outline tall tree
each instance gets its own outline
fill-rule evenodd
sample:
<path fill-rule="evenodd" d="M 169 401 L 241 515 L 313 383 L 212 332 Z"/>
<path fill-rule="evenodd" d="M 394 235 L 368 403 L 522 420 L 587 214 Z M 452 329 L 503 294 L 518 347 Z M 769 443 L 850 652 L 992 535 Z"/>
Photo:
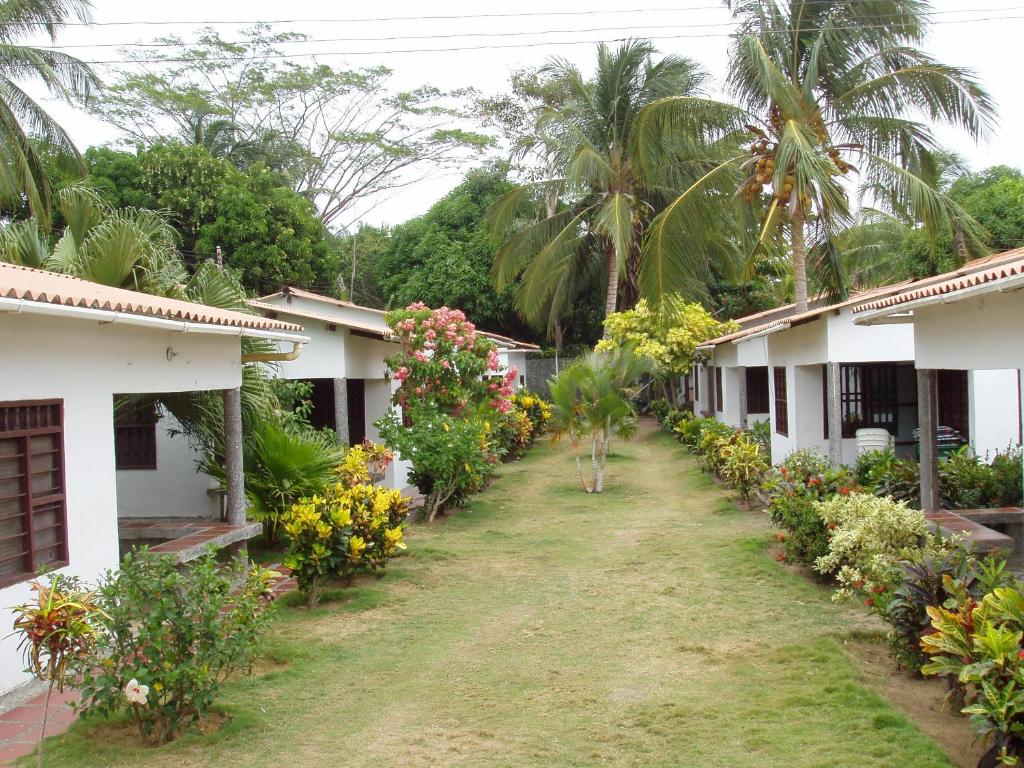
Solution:
<path fill-rule="evenodd" d="M 168 142 L 130 153 L 104 148 L 88 149 L 85 156 L 91 172 L 91 182 L 112 207 L 136 207 L 167 211 L 181 236 L 180 249 L 190 270 L 213 256 L 220 245 L 226 264 L 238 270 L 245 286 L 256 293 L 267 293 L 287 283 L 327 293 L 336 292 L 340 255 L 308 200 L 291 189 L 280 176 L 259 163 L 243 171 L 199 146 Z"/>
<path fill-rule="evenodd" d="M 493 253 L 485 223 L 488 206 L 511 187 L 502 168 L 486 168 L 471 171 L 461 184 L 432 206 L 426 214 L 392 228 L 386 244 L 376 260 L 376 280 L 390 308 L 402 307 L 419 300 L 431 306 L 447 306 L 460 309 L 480 328 L 518 337 L 530 335 L 517 318 L 513 304 L 514 290 L 496 291 L 490 275 Z"/>
<path fill-rule="evenodd" d="M 659 282 L 664 276 L 663 251 L 642 251 L 642 239 L 653 218 L 679 189 L 685 189 L 703 176 L 719 142 L 737 125 L 739 110 L 703 97 L 707 76 L 693 60 L 669 55 L 655 61 L 655 50 L 649 41 L 629 41 L 614 49 L 602 44 L 598 47 L 596 75 L 589 79 L 570 62 L 555 58 L 541 72 L 557 97 L 537 114 L 537 134 L 549 138 L 548 154 L 561 175 L 521 185 L 504 196 L 493 208 L 492 226 L 503 242 L 495 261 L 495 279 L 500 289 L 520 279 L 518 305 L 525 318 L 535 321 L 549 309 L 555 291 L 584 283 L 596 273 L 603 275 L 605 314 L 634 304 L 645 282 Z M 689 248 L 700 252 L 705 264 L 717 248 L 727 247 L 717 236 L 722 230 L 711 214 L 684 229 Z M 677 107 L 671 121 L 643 130 L 650 108 L 671 97 Z M 670 288 L 696 290 L 694 281 Z"/>
<path fill-rule="evenodd" d="M 171 139 L 202 146 L 245 167 L 256 160 L 285 173 L 294 189 L 314 201 L 324 224 L 347 228 L 389 194 L 441 168 L 463 161 L 490 143 L 490 138 L 467 129 L 466 91 L 445 91 L 427 86 L 399 92 L 391 88 L 391 71 L 384 67 L 339 70 L 318 62 L 307 65 L 287 60 L 282 49 L 306 40 L 301 34 L 273 34 L 268 25 L 259 25 L 228 41 L 209 28 L 196 40 L 162 39 L 163 48 L 124 52 L 146 66 L 144 72 L 125 71 L 95 103 L 95 114 L 122 130 L 131 141 L 145 145 Z"/>
<path fill-rule="evenodd" d="M 53 41 L 61 24 L 71 19 L 88 22 L 90 3 L 86 0 L 1 0 L 0 5 L 0 202 L 9 210 L 18 208 L 24 200 L 33 216 L 45 227 L 49 226 L 51 211 L 51 189 L 41 157 L 32 138 L 42 139 L 50 149 L 73 157 L 81 168 L 81 161 L 71 137 L 20 85 L 19 81 L 36 79 L 42 82 L 52 94 L 69 101 L 88 99 L 98 84 L 98 79 L 89 66 L 75 58 L 59 51 L 23 45 L 18 42 L 22 38 L 45 34 Z"/>
<path fill-rule="evenodd" d="M 965 243 L 978 243 L 978 227 L 955 202 L 936 188 L 936 142 L 930 127 L 920 117 L 961 127 L 974 139 L 983 135 L 993 119 L 993 105 L 987 93 L 969 71 L 943 64 L 922 51 L 929 3 L 917 0 L 725 0 L 740 25 L 734 37 L 728 86 L 749 114 L 750 152 L 721 167 L 714 176 L 729 175 L 741 163 L 741 197 L 761 218 L 758 246 L 790 249 L 797 307 L 808 306 L 808 267 L 819 284 L 838 294 L 845 291 L 837 235 L 852 223 L 849 174 L 854 174 L 860 202 L 899 220 L 921 224 L 929 233 L 958 232 Z M 653 256 L 690 268 L 675 238 L 698 203 L 687 199 L 707 195 L 696 188 L 669 205 L 655 222 L 648 243 Z M 671 99 L 660 104 L 654 126 L 687 109 L 687 104 Z"/>

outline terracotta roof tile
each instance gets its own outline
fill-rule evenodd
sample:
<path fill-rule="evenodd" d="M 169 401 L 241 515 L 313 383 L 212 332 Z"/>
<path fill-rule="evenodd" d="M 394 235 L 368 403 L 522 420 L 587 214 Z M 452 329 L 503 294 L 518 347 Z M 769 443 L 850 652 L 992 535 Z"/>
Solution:
<path fill-rule="evenodd" d="M 1024 249 L 1017 249 L 970 262 L 960 269 L 934 277 L 920 280 L 914 282 L 895 295 L 874 301 L 858 308 L 858 312 L 890 308 L 898 306 L 921 299 L 947 295 L 965 289 L 1012 277 L 1024 276 Z"/>
<path fill-rule="evenodd" d="M 114 288 L 66 275 L 4 263 L 0 263 L 0 297 L 46 304 L 100 310 L 200 324 L 233 327 L 243 329 L 291 332 L 301 332 L 302 326 L 268 319 L 259 315 L 216 308 L 200 304 L 118 288 Z"/>
<path fill-rule="evenodd" d="M 831 311 L 838 311 L 853 306 L 880 296 L 888 295 L 897 292 L 911 283 L 911 281 L 904 281 L 899 283 L 863 291 L 851 296 L 848 300 L 833 304 L 816 307 L 801 313 L 795 313 L 778 318 L 766 323 L 746 327 L 738 331 L 702 343 L 700 347 L 710 347 L 737 340 L 785 326 L 798 325 L 814 321 L 823 315 Z"/>
<path fill-rule="evenodd" d="M 316 319 L 324 319 L 329 316 L 320 316 L 315 313 L 306 314 L 293 308 L 286 309 L 278 305 L 273 305 L 266 303 L 268 299 L 286 298 L 290 295 L 337 306 L 365 311 L 385 316 L 386 311 L 364 306 L 347 301 L 326 296 L 288 286 L 279 291 L 261 298 L 251 304 L 262 307 L 272 307 L 276 310 L 302 317 L 307 316 Z M 534 344 L 517 340 L 513 338 L 482 330 L 478 328 L 478 332 L 491 339 L 505 345 L 512 345 L 518 349 L 529 350 L 540 350 L 539 346 Z M 344 325 L 351 325 L 347 322 L 335 320 L 329 321 Z"/>

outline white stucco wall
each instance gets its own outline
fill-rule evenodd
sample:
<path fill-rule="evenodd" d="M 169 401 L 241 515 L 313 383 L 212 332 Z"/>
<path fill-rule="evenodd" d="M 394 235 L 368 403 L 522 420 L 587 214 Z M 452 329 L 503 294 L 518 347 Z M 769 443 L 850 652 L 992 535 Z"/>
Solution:
<path fill-rule="evenodd" d="M 69 564 L 64 571 L 93 582 L 105 569 L 116 567 L 118 560 L 117 510 L 113 428 L 113 394 L 131 392 L 163 392 L 236 387 L 240 382 L 239 343 L 237 337 L 174 333 L 116 324 L 103 325 L 86 321 L 0 313 L 0 346 L 8 359 L 19 361 L 16 369 L 0 375 L 0 402 L 57 398 L 64 400 L 65 484 Z M 26 680 L 16 638 L 0 631 L 0 692 L 5 692 Z M 13 618 L 8 608 L 30 598 L 26 583 L 0 588 L 0 624 L 9 628 Z M 168 360 L 168 346 L 176 353 Z"/>
<path fill-rule="evenodd" d="M 1004 370 L 986 370 L 970 371 L 968 377 L 971 438 L 971 446 L 975 453 L 982 458 L 989 457 L 1012 446 L 1018 445 L 1020 436 L 1020 411 L 1018 373 L 1016 369 Z"/>
<path fill-rule="evenodd" d="M 516 368 L 518 373 L 514 382 L 514 387 L 517 391 L 525 386 L 523 383 L 525 375 L 526 369 L 527 352 L 519 350 L 503 350 L 499 349 L 499 358 L 501 365 L 500 371 L 503 375 L 512 367 Z"/>
<path fill-rule="evenodd" d="M 388 342 L 356 335 L 348 334 L 345 342 L 346 368 L 348 378 L 355 379 L 383 379 L 387 371 L 387 365 L 384 360 L 400 350 L 396 343 Z"/>
<path fill-rule="evenodd" d="M 329 330 L 327 324 L 299 317 L 289 317 L 286 312 L 281 312 L 281 319 L 288 322 L 296 322 L 304 327 L 303 333 L 310 338 L 310 342 L 304 345 L 297 360 L 280 362 L 271 367 L 273 373 L 285 379 L 292 380 L 327 379 L 344 378 L 346 374 L 346 348 L 347 330 L 342 326 L 336 326 L 334 331 Z M 286 352 L 291 350 L 291 344 L 281 343 L 278 348 Z"/>
<path fill-rule="evenodd" d="M 996 370 L 1024 368 L 1024 323 L 1021 318 L 1024 307 L 1024 293 L 1015 291 L 1003 294 L 995 293 L 945 304 L 939 304 L 915 308 L 913 330 L 915 338 L 917 367 L 927 369 Z"/>
<path fill-rule="evenodd" d="M 119 517 L 190 517 L 218 519 L 220 512 L 219 497 L 209 495 L 208 490 L 216 488 L 218 484 L 207 475 L 197 471 L 198 456 L 183 435 L 172 436 L 170 432 L 180 428 L 176 420 L 167 414 L 156 426 L 157 469 L 116 470 L 117 494 L 117 511 Z"/>

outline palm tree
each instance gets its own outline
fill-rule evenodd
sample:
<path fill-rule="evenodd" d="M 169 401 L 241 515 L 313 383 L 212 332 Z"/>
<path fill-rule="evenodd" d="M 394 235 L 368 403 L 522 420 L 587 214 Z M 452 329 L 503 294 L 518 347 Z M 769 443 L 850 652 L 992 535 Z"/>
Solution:
<path fill-rule="evenodd" d="M 993 120 L 992 100 L 969 71 L 941 64 L 918 48 L 925 35 L 928 4 L 922 0 L 724 0 L 740 24 L 734 38 L 728 86 L 748 112 L 749 149 L 714 171 L 715 181 L 735 173 L 738 164 L 740 197 L 760 218 L 759 248 L 780 247 L 791 250 L 797 308 L 807 308 L 809 265 L 819 284 L 840 295 L 845 290 L 836 235 L 851 223 L 850 174 L 855 175 L 858 199 L 888 216 L 922 225 L 931 233 L 954 230 L 966 242 L 977 242 L 978 228 L 970 217 L 935 187 L 938 145 L 926 120 L 964 128 L 973 139 L 983 135 Z M 669 205 L 654 224 L 647 244 L 652 257 L 689 269 L 688 255 L 672 238 L 703 205 L 701 190 L 694 188 Z M 659 104 L 652 128 L 687 107 L 670 99 Z"/>
<path fill-rule="evenodd" d="M 98 85 L 98 78 L 87 64 L 62 52 L 17 44 L 20 38 L 46 33 L 53 41 L 60 25 L 70 19 L 89 22 L 89 0 L 0 0 L 0 200 L 9 205 L 25 200 L 33 217 L 45 228 L 49 226 L 51 191 L 43 163 L 32 139 L 41 139 L 50 149 L 74 158 L 84 174 L 84 165 L 69 135 L 17 82 L 37 78 L 55 95 L 66 100 L 86 100 Z"/>
<path fill-rule="evenodd" d="M 550 380 L 549 385 L 553 406 L 553 419 L 550 426 L 555 439 L 567 434 L 573 448 L 579 477 L 585 493 L 602 493 L 605 469 L 609 443 L 612 436 L 628 439 L 636 429 L 637 419 L 631 400 L 634 393 L 631 388 L 640 378 L 653 370 L 654 364 L 650 358 L 638 356 L 633 347 L 626 345 L 607 352 L 591 352 L 576 361 Z M 589 436 L 591 443 L 591 469 L 589 482 L 585 476 L 579 451 L 580 441 Z"/>
<path fill-rule="evenodd" d="M 707 76 L 693 60 L 671 55 L 654 61 L 655 49 L 648 41 L 628 41 L 615 50 L 600 44 L 595 78 L 589 80 L 570 62 L 554 58 L 540 73 L 554 83 L 547 90 L 556 96 L 537 115 L 537 134 L 548 142 L 547 154 L 564 175 L 522 185 L 497 200 L 489 218 L 493 233 L 504 241 L 495 258 L 494 273 L 499 290 L 521 278 L 517 307 L 526 319 L 535 323 L 559 304 L 572 299 L 579 285 L 585 285 L 597 271 L 603 275 L 606 314 L 635 303 L 643 274 L 660 274 L 665 266 L 641 253 L 641 242 L 649 222 L 674 193 L 702 175 L 716 144 L 737 121 L 739 110 L 701 97 Z M 688 108 L 674 111 L 671 124 L 643 132 L 648 142 L 639 142 L 637 132 L 649 107 L 670 96 Z M 688 236 L 707 256 L 714 221 L 706 220 L 691 226 Z M 649 162 L 657 144 L 659 163 Z"/>

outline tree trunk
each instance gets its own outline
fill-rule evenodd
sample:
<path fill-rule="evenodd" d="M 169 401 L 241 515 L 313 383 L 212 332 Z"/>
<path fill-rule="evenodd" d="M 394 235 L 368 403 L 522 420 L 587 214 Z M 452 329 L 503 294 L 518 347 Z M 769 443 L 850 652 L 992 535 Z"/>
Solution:
<path fill-rule="evenodd" d="M 605 311 L 605 318 L 616 311 L 618 292 L 618 260 L 613 246 L 609 242 L 605 247 L 605 253 L 608 275 Z M 608 339 L 609 333 L 606 327 L 603 336 Z"/>
<path fill-rule="evenodd" d="M 592 492 L 587 483 L 583 472 L 581 459 L 579 453 L 579 444 L 578 440 L 573 440 L 572 445 L 574 453 L 575 462 L 579 478 L 584 491 L 588 493 Z"/>
<path fill-rule="evenodd" d="M 553 331 L 556 352 L 560 355 L 563 351 L 563 342 L 564 334 L 560 316 L 555 315 Z"/>
<path fill-rule="evenodd" d="M 797 212 L 790 219 L 791 234 L 795 297 L 797 313 L 807 311 L 808 307 L 808 292 L 806 262 L 806 250 L 804 226 L 804 218 L 802 212 Z"/>

